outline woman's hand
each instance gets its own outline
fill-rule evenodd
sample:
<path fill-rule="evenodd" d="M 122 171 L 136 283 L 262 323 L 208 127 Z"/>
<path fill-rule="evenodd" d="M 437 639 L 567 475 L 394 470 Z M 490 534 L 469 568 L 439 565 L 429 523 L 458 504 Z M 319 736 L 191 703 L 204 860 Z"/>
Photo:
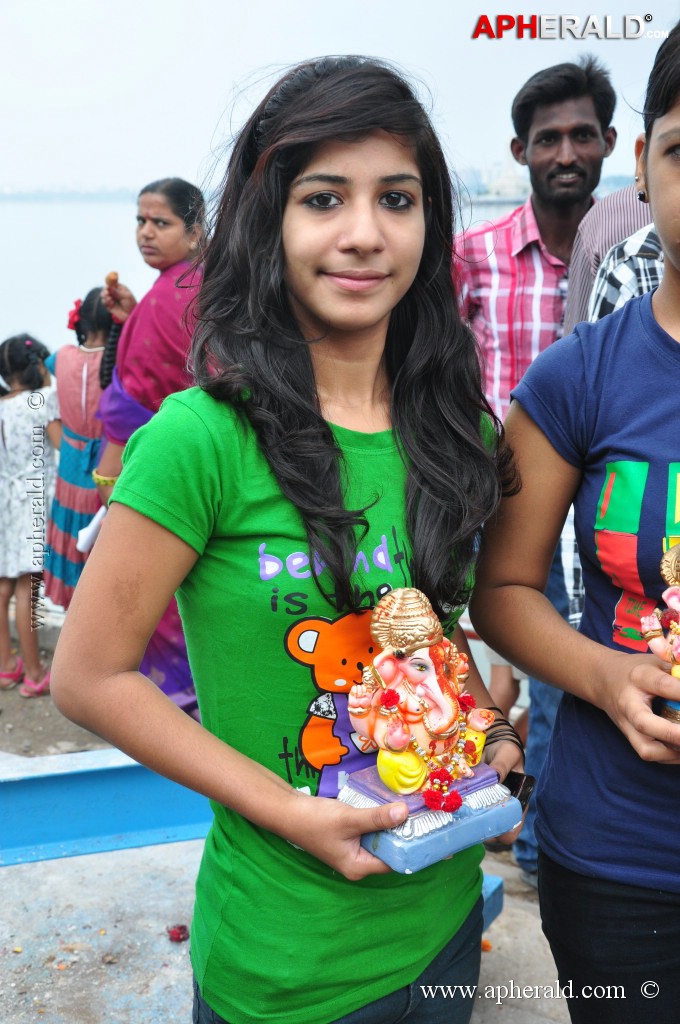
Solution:
<path fill-rule="evenodd" d="M 291 825 L 276 829 L 284 838 L 322 861 L 351 881 L 357 881 L 369 875 L 387 873 L 391 870 L 387 864 L 371 854 L 360 845 L 361 836 L 367 833 L 390 829 L 404 822 L 409 813 L 405 803 L 397 802 L 366 809 L 357 809 L 337 800 L 316 797 L 312 799 L 299 791 L 295 794 L 296 804 L 287 818 Z"/>
<path fill-rule="evenodd" d="M 669 721 L 654 713 L 653 701 L 656 697 L 680 701 L 680 680 L 670 675 L 670 665 L 651 655 L 631 655 L 602 648 L 599 681 L 593 693 L 593 702 L 606 713 L 643 760 L 680 765 L 680 725 Z"/>
<path fill-rule="evenodd" d="M 114 319 L 123 324 L 137 304 L 136 298 L 127 286 L 117 283 L 114 285 L 105 285 L 102 290 L 101 295 L 101 300 Z"/>

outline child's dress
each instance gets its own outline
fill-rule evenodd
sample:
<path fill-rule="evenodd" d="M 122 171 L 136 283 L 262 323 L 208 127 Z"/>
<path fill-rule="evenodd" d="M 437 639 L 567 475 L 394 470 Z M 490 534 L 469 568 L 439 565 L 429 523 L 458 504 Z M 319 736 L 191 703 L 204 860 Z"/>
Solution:
<path fill-rule="evenodd" d="M 33 391 L 24 391 L 0 399 L 0 577 L 17 578 L 24 574 L 41 572 L 44 565 L 47 523 L 56 479 L 56 452 L 46 434 L 46 425 L 59 417 L 57 394 L 52 386 Z"/>
<path fill-rule="evenodd" d="M 88 555 L 77 550 L 78 533 L 90 523 L 102 504 L 91 475 L 98 464 L 102 424 L 97 415 L 101 392 L 98 375 L 104 348 L 90 349 L 69 345 L 56 352 L 55 369 L 60 414 L 63 430 L 56 490 L 49 521 L 45 574 L 45 594 L 52 602 L 67 609 Z"/>

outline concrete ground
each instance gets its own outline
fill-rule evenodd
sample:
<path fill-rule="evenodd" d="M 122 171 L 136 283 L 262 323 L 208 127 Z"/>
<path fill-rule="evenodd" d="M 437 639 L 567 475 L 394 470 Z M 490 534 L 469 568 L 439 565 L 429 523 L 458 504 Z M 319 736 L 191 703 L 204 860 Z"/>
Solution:
<path fill-rule="evenodd" d="M 0 1022 L 15 1024 L 189 1024 L 191 1013 L 191 975 L 187 942 L 171 943 L 166 928 L 178 924 L 191 925 L 193 883 L 201 853 L 201 840 L 4 867 L 0 873 Z M 484 869 L 505 879 L 504 909 L 484 936 L 492 948 L 483 953 L 480 982 L 472 1024 L 538 1024 L 569 1021 L 565 1001 L 549 994 L 556 981 L 553 963 L 539 924 L 537 895 L 523 884 L 509 854 L 488 854 Z"/>
<path fill-rule="evenodd" d="M 191 975 L 187 942 L 171 943 L 165 928 L 177 924 L 191 925 L 193 880 L 198 866 L 202 841 L 173 844 L 18 865 L 0 868 L 0 1020 L 5 1024 L 154 1024 L 189 1024 L 191 1016 Z"/>

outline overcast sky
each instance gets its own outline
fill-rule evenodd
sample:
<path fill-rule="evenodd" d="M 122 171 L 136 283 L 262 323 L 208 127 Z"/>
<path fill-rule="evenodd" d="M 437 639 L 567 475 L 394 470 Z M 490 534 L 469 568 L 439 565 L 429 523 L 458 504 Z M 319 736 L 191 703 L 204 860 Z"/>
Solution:
<path fill-rule="evenodd" d="M 486 13 L 494 24 L 497 14 L 523 7 L 525 15 L 576 13 L 583 23 L 589 15 L 611 16 L 610 30 L 622 32 L 621 0 L 569 6 L 535 0 L 526 4 L 448 0 L 320 0 L 93 0 L 0 0 L 0 103 L 4 157 L 0 163 L 0 189 L 127 187 L 135 189 L 156 177 L 175 174 L 204 185 L 235 127 L 241 124 L 278 70 L 299 60 L 327 53 L 363 53 L 393 60 L 422 83 L 431 96 L 433 118 L 455 169 L 504 163 L 512 133 L 509 114 L 512 97 L 530 74 L 544 67 L 588 53 L 596 54 L 610 70 L 619 98 L 615 119 L 620 140 L 603 174 L 633 174 L 633 141 L 642 124 L 639 114 L 646 80 L 663 31 L 671 28 L 680 13 L 677 0 L 651 0 L 643 7 L 633 0 L 624 9 L 642 18 L 651 15 L 644 28 L 657 38 L 619 39 L 518 39 L 511 33 L 500 39 L 472 38 L 479 15 Z"/>

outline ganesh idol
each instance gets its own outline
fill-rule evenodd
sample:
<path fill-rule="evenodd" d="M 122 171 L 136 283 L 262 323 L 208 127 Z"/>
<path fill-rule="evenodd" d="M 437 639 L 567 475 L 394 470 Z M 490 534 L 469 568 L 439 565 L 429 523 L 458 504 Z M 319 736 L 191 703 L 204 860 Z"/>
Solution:
<path fill-rule="evenodd" d="M 661 560 L 660 568 L 661 576 L 669 586 L 663 592 L 661 596 L 666 605 L 664 610 L 657 608 L 653 614 L 641 617 L 641 633 L 651 652 L 671 664 L 671 675 L 680 679 L 680 544 L 676 544 L 668 548 Z M 655 711 L 668 720 L 680 723 L 680 701 L 668 699 L 658 699 L 655 703 Z"/>
<path fill-rule="evenodd" d="M 426 596 L 416 588 L 400 588 L 385 595 L 373 611 L 370 632 L 381 650 L 363 672 L 362 683 L 353 685 L 348 698 L 349 719 L 357 733 L 371 740 L 378 749 L 377 768 L 381 781 L 393 792 L 404 795 L 422 791 L 429 807 L 454 811 L 460 802 L 458 795 L 448 788 L 455 780 L 473 777 L 472 767 L 480 761 L 486 731 L 495 719 L 492 711 L 476 708 L 474 698 L 463 691 L 469 670 L 467 658 L 443 634 L 441 625 Z"/>

